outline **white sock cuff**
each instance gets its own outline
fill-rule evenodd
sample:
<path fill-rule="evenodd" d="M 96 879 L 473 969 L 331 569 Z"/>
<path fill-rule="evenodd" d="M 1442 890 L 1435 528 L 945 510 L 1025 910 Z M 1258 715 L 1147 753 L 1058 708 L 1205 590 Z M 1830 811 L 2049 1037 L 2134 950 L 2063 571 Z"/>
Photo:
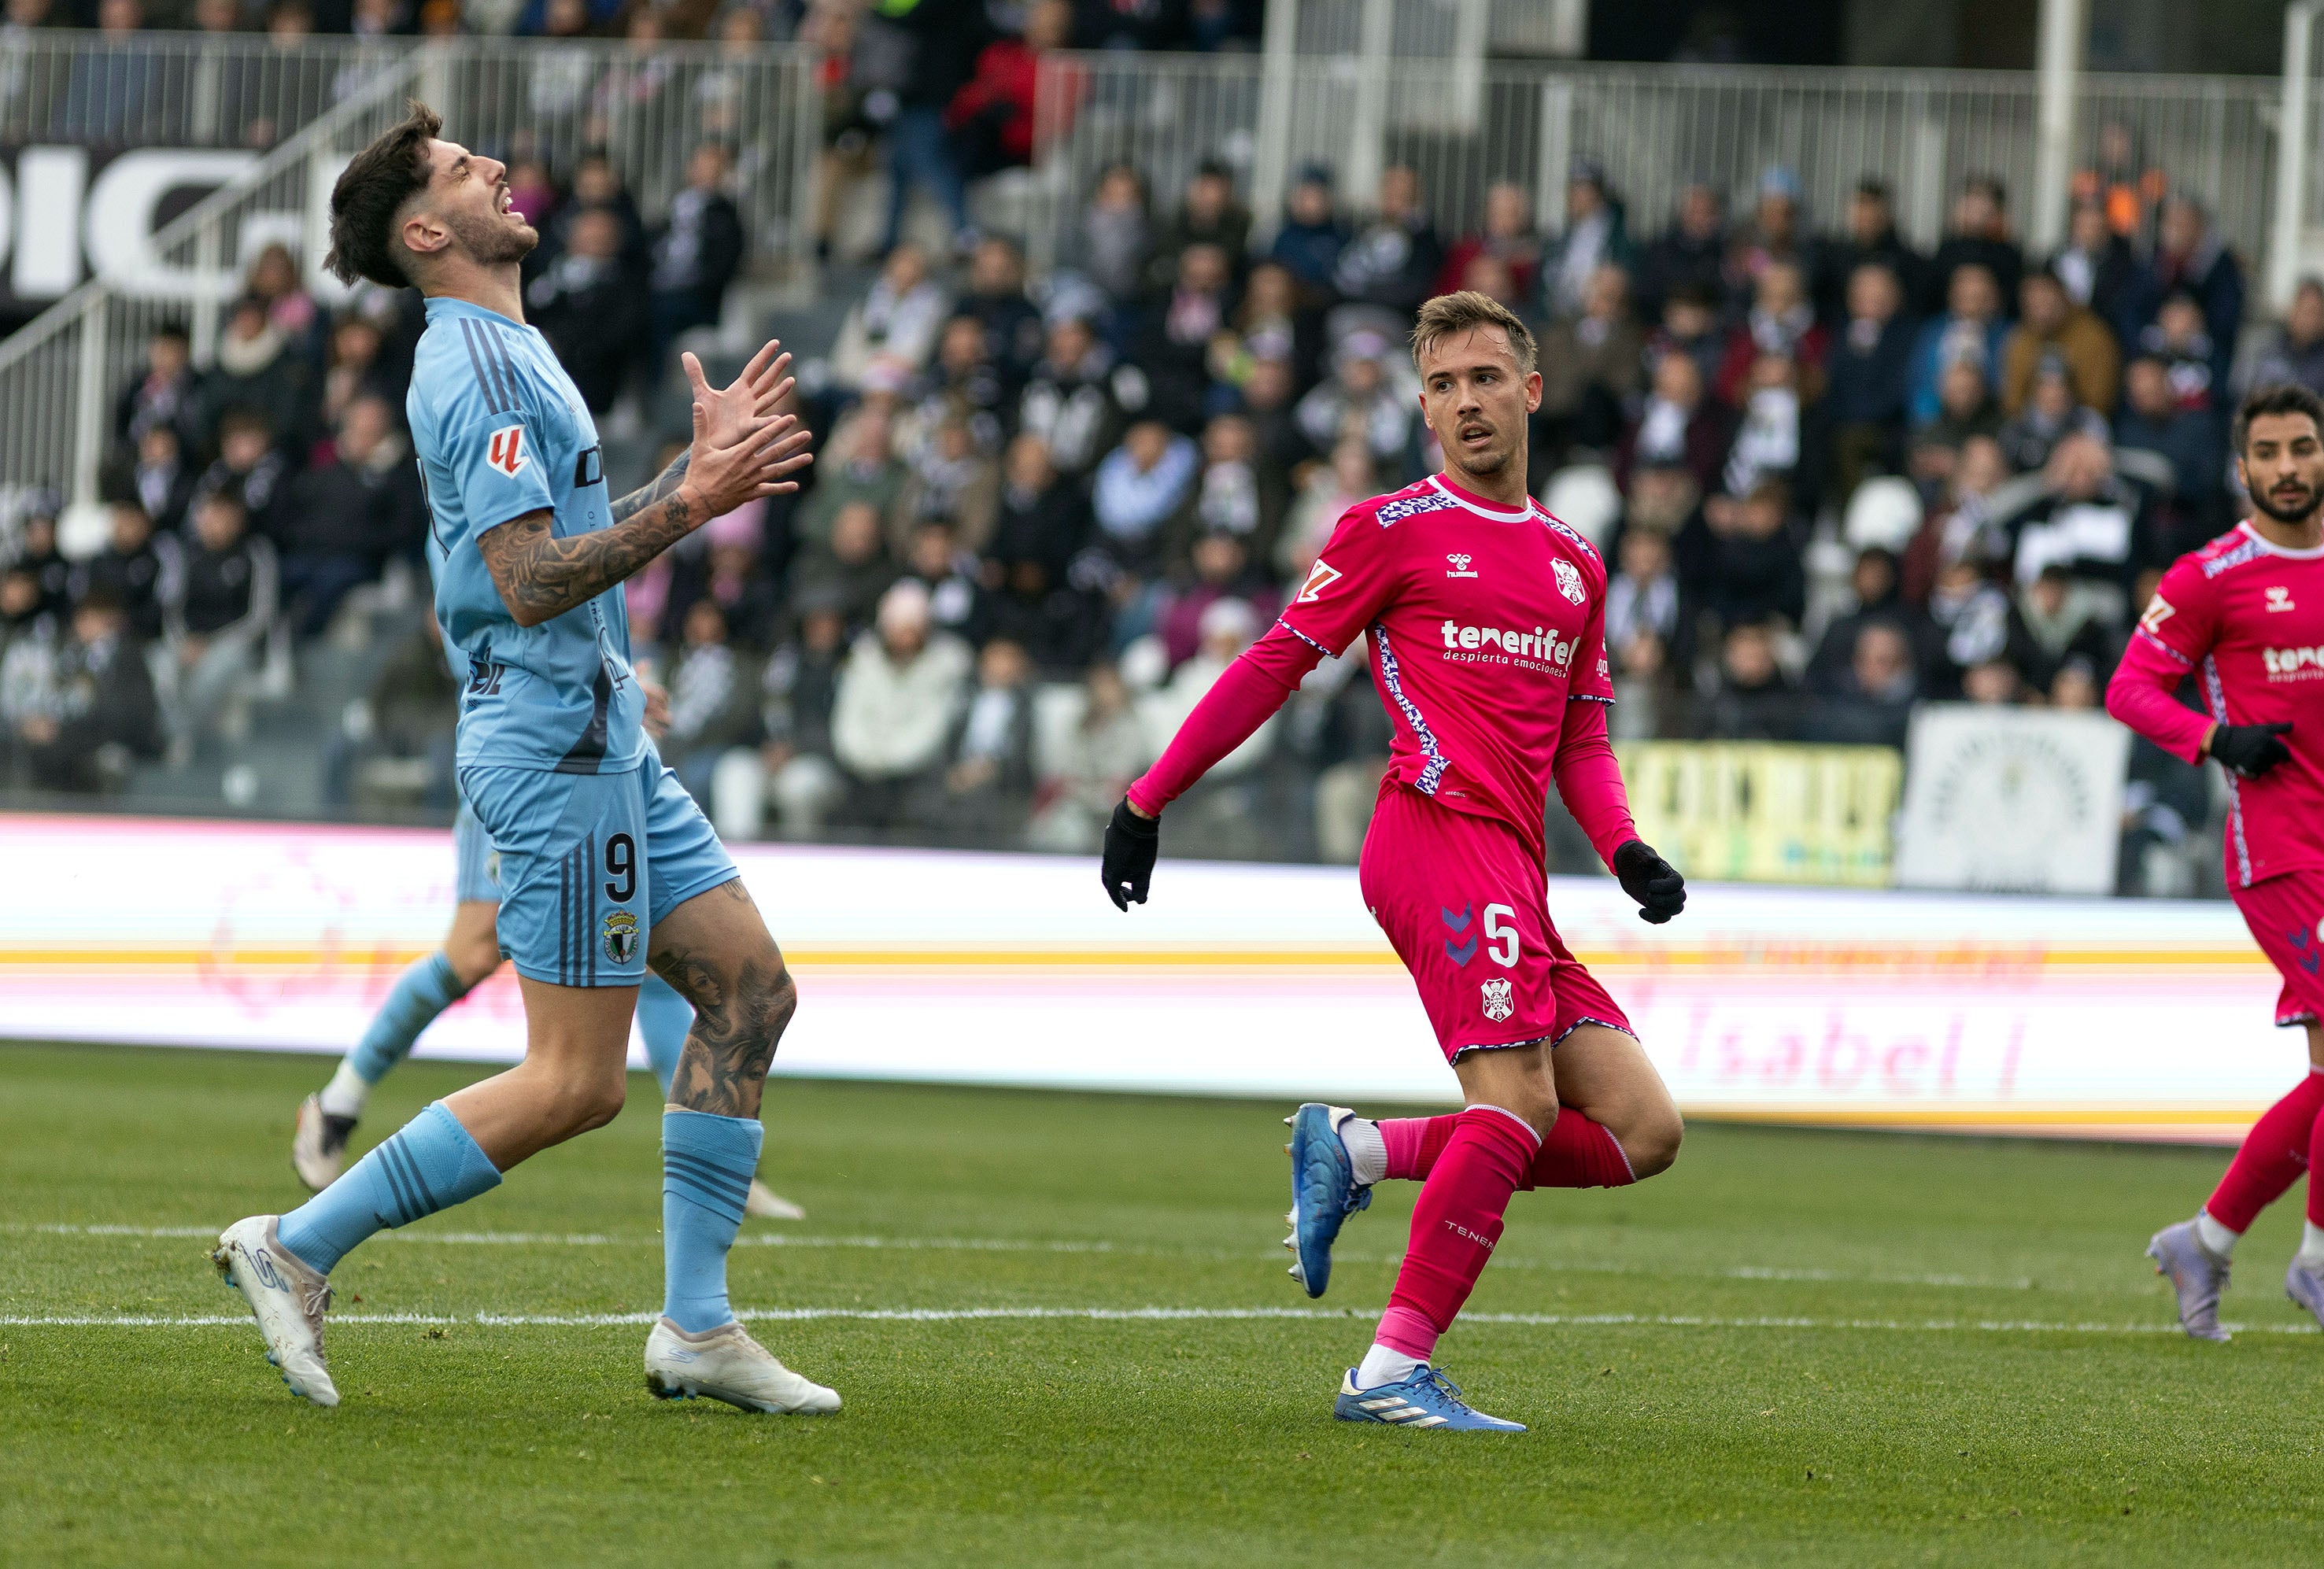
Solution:
<path fill-rule="evenodd" d="M 2302 1268 L 2312 1270 L 2324 1270 L 2324 1229 L 2312 1222 L 2303 1222 L 2302 1239 L 2294 1260 Z"/>
<path fill-rule="evenodd" d="M 355 1068 L 351 1058 L 343 1057 L 331 1078 L 318 1094 L 318 1103 L 327 1114 L 337 1116 L 359 1116 L 365 1103 L 370 1085 Z"/>
<path fill-rule="evenodd" d="M 1521 1129 L 1537 1149 L 1543 1137 L 1526 1119 L 1506 1108 L 1483 1103 L 1471 1103 L 1464 1110 L 1494 1112 L 1508 1119 Z"/>
<path fill-rule="evenodd" d="M 1334 1128 L 1351 1161 L 1354 1182 L 1367 1187 L 1385 1179 L 1388 1158 L 1384 1140 L 1376 1121 L 1349 1112 L 1338 1118 Z"/>
<path fill-rule="evenodd" d="M 2225 1257 L 2230 1254 L 2241 1233 L 2231 1230 L 2212 1217 L 2205 1208 L 2194 1218 L 2199 1241 L 2214 1254 Z"/>

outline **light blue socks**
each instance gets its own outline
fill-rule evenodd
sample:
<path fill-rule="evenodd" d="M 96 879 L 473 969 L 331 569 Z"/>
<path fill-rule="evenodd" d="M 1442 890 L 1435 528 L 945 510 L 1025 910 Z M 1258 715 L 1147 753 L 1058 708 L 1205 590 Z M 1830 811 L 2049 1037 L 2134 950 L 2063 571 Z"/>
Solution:
<path fill-rule="evenodd" d="M 726 1259 L 744 1214 L 745 1198 L 761 1154 L 764 1133 L 758 1120 L 730 1117 L 670 1107 L 663 1116 L 664 1182 L 665 1315 L 688 1334 L 712 1330 L 733 1319 L 727 1291 Z"/>
<path fill-rule="evenodd" d="M 676 1068 L 695 1017 L 692 1006 L 656 973 L 649 970 L 641 986 L 635 1008 L 636 1018 L 650 1066 L 667 1101 Z"/>
<path fill-rule="evenodd" d="M 346 1253 L 381 1229 L 399 1227 L 497 1187 L 503 1177 L 456 1118 L 439 1102 L 431 1103 L 393 1136 L 374 1148 L 324 1191 L 279 1220 L 279 1236 L 282 1245 L 315 1269 L 327 1274 Z"/>
<path fill-rule="evenodd" d="M 440 950 L 413 963 L 400 976 L 357 1046 L 348 1055 L 347 1063 L 366 1084 L 375 1084 L 405 1058 L 420 1033 L 434 1019 L 466 993 L 445 955 Z"/>

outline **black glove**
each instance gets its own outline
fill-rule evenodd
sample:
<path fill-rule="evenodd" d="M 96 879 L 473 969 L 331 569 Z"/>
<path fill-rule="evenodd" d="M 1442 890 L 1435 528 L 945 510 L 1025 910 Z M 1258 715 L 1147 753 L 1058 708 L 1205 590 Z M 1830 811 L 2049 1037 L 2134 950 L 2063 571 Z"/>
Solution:
<path fill-rule="evenodd" d="M 2255 780 L 2292 756 L 2289 748 L 2280 737 L 2293 729 L 2290 722 L 2244 725 L 2220 724 L 2214 729 L 2208 745 L 2209 753 L 2238 777 Z"/>
<path fill-rule="evenodd" d="M 1159 819 L 1142 817 L 1132 810 L 1126 797 L 1115 808 L 1104 836 L 1101 875 L 1106 891 L 1118 909 L 1126 912 L 1131 902 L 1146 903 L 1158 850 Z"/>
<path fill-rule="evenodd" d="M 1642 840 L 1632 839 L 1618 848 L 1612 859 L 1613 870 L 1624 891 L 1640 905 L 1640 918 L 1653 924 L 1665 924 L 1683 910 L 1686 900 L 1683 876 Z"/>

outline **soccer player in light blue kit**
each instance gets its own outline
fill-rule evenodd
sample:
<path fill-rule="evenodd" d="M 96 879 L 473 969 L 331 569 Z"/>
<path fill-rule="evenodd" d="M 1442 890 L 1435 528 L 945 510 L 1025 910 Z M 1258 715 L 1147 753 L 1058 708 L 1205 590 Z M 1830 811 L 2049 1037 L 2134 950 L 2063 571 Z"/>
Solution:
<path fill-rule="evenodd" d="M 523 324 L 518 265 L 540 237 L 512 208 L 505 166 L 440 138 L 439 117 L 419 106 L 352 160 L 333 189 L 328 264 L 342 280 L 419 287 L 428 304 L 407 409 L 429 503 L 429 553 L 438 622 L 470 669 L 458 725 L 457 780 L 500 857 L 499 945 L 517 966 L 528 1019 L 524 1061 L 429 1107 L 295 1212 L 242 1219 L 222 1233 L 212 1260 L 251 1306 L 272 1361 L 294 1392 L 321 1406 L 337 1403 L 321 1338 L 330 1269 L 365 1238 L 486 1193 L 522 1159 L 612 1120 L 622 1103 L 631 1016 L 648 959 L 696 1010 L 663 1115 L 665 1306 L 644 1347 L 648 1386 L 659 1396 L 706 1395 L 755 1411 L 835 1411 L 839 1396 L 786 1369 L 736 1321 L 726 1297 L 726 1262 L 763 1139 L 759 1115 L 765 1073 L 797 998 L 780 954 L 711 826 L 645 741 L 641 687 L 630 663 L 622 582 L 680 538 L 749 500 L 792 490 L 807 435 L 777 408 L 791 389 L 771 342 L 728 389 L 712 390 L 689 354 L 695 438 L 687 453 L 641 494 L 611 502 L 585 401 L 540 334 Z"/>
<path fill-rule="evenodd" d="M 301 1102 L 296 1116 L 291 1158 L 295 1172 L 310 1191 L 320 1192 L 337 1177 L 370 1091 L 407 1058 L 419 1037 L 436 1018 L 490 976 L 503 962 L 496 932 L 501 891 L 497 854 L 480 821 L 463 799 L 455 817 L 456 909 L 450 928 L 441 947 L 408 966 L 398 977 L 356 1047 L 343 1057 L 328 1083 Z M 694 1017 L 692 1009 L 661 976 L 649 970 L 637 994 L 636 1020 L 648 1060 L 666 1099 Z M 805 1211 L 753 1177 L 745 1203 L 745 1214 L 763 1218 L 804 1219 Z M 647 725 L 653 724 L 655 689 L 648 687 Z"/>

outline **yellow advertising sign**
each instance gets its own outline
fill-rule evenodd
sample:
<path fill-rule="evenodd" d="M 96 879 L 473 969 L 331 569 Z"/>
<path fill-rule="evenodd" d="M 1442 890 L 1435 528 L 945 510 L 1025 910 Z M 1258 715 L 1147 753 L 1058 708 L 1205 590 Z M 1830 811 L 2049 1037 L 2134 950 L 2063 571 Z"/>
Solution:
<path fill-rule="evenodd" d="M 1616 748 L 1640 834 L 1689 876 L 1710 880 L 1885 887 L 1892 881 L 1892 822 L 1900 800 L 1904 761 L 1897 752 L 1878 746 L 1812 746 L 1776 743 L 1631 743 Z"/>

